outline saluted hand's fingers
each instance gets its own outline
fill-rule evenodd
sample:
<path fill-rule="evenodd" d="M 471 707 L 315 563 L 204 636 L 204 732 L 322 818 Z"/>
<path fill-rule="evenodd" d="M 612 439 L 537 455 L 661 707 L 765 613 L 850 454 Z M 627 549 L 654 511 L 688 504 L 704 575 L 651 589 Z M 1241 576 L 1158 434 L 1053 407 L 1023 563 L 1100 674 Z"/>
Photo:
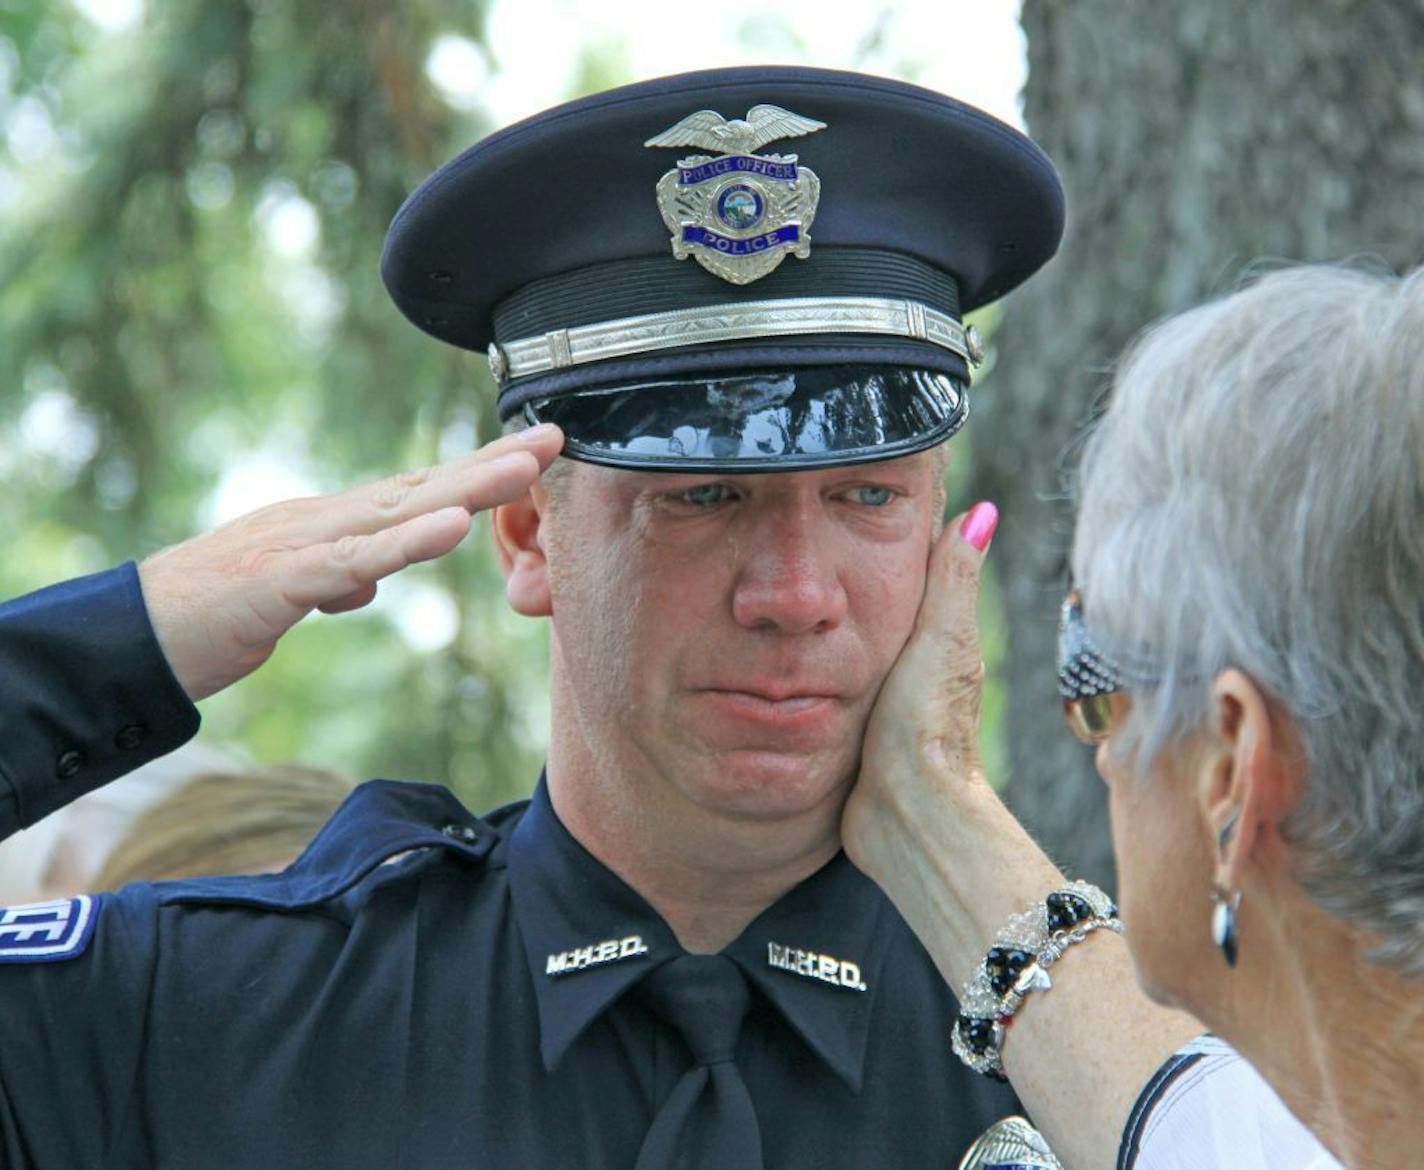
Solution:
<path fill-rule="evenodd" d="M 343 536 L 334 541 L 294 550 L 282 558 L 277 586 L 285 602 L 304 612 L 315 607 L 355 608 L 345 604 L 369 592 L 373 598 L 375 582 L 412 564 L 440 557 L 455 548 L 469 531 L 472 515 L 459 505 L 416 516 L 404 522 L 370 534 Z"/>
<path fill-rule="evenodd" d="M 564 439 L 558 427 L 544 426 L 498 440 L 479 451 L 443 465 L 330 497 L 292 500 L 261 509 L 208 534 L 154 554 L 139 569 L 153 628 L 176 677 L 192 699 L 204 698 L 249 673 L 265 660 L 276 640 L 315 607 L 335 614 L 367 604 L 376 594 L 376 581 L 413 563 L 444 555 L 458 545 L 470 528 L 473 513 L 520 497 L 558 454 Z"/>
<path fill-rule="evenodd" d="M 288 539 L 313 543 L 339 540 L 342 536 L 372 534 L 422 514 L 457 505 L 473 514 L 519 497 L 551 463 L 563 445 L 562 432 L 554 425 L 545 425 L 500 438 L 483 447 L 442 464 L 402 473 L 319 500 L 306 501 L 292 522 L 300 527 Z"/>
<path fill-rule="evenodd" d="M 322 603 L 317 607 L 322 613 L 333 615 L 347 612 L 364 607 L 377 597 L 378 587 L 376 583 L 372 582 L 357 589 L 344 597 Z"/>

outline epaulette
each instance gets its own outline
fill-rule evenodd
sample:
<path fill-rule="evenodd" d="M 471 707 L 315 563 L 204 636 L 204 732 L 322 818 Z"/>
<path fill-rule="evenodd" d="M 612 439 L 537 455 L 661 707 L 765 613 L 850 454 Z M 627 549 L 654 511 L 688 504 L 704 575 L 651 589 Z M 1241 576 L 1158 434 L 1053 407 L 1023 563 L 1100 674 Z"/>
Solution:
<path fill-rule="evenodd" d="M 161 906 L 201 904 L 244 906 L 281 912 L 300 911 L 339 899 L 383 865 L 410 854 L 453 853 L 466 863 L 483 865 L 500 838 L 499 829 L 465 809 L 448 789 L 437 785 L 377 780 L 359 786 L 341 805 L 297 860 L 281 873 L 194 878 L 130 888 L 145 891 Z M 82 896 L 20 906 L 0 907 L 0 964 L 51 963 L 75 958 L 87 951 L 99 920 L 115 895 Z"/>
<path fill-rule="evenodd" d="M 160 905 L 203 903 L 243 905 L 280 911 L 302 910 L 339 898 L 379 867 L 406 854 L 430 850 L 452 852 L 468 862 L 482 865 L 500 838 L 496 829 L 470 812 L 444 786 L 375 779 L 358 787 L 341 805 L 298 859 L 280 873 L 235 877 L 211 877 L 188 879 L 155 887 Z"/>

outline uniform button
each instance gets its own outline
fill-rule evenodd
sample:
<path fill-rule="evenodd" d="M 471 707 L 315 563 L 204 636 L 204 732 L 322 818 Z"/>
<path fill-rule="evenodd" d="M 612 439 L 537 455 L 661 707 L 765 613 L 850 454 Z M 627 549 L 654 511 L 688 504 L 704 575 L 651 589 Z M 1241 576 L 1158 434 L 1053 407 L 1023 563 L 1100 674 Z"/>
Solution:
<path fill-rule="evenodd" d="M 147 731 L 142 725 L 134 724 L 121 728 L 115 736 L 115 745 L 121 750 L 132 750 L 140 746 L 146 738 Z"/>
<path fill-rule="evenodd" d="M 84 765 L 84 757 L 78 750 L 69 750 L 64 752 L 56 760 L 56 774 L 61 779 L 69 779 L 76 775 Z"/>
<path fill-rule="evenodd" d="M 467 843 L 473 843 L 479 836 L 478 832 L 471 826 L 454 823 L 444 825 L 441 832 L 448 837 Z"/>

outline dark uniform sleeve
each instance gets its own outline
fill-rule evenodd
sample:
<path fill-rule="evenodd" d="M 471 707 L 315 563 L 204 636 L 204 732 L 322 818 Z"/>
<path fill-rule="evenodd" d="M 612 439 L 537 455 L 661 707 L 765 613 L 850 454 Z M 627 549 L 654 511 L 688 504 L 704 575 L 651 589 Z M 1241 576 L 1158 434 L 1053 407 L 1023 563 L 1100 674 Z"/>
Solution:
<path fill-rule="evenodd" d="M 123 894 L 76 898 L 38 907 L 0 911 L 0 1170 L 81 1170 L 142 1165 L 146 1141 L 141 1112 L 135 1106 L 144 1085 L 140 1076 L 155 967 L 157 910 L 151 887 L 136 885 Z"/>
<path fill-rule="evenodd" d="M 0 838 L 29 825 L 89 791 L 183 744 L 197 732 L 200 716 L 174 676 L 158 644 L 142 597 L 136 565 L 131 563 L 41 590 L 0 605 Z"/>

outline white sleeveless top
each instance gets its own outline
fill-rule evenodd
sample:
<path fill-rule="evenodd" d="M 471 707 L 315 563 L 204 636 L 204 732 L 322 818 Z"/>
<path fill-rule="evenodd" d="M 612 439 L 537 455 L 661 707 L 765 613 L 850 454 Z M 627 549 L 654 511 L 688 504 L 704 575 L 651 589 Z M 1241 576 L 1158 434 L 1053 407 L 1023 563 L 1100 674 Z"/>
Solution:
<path fill-rule="evenodd" d="M 1166 1062 L 1144 1090 L 1126 1126 L 1119 1153 L 1118 1170 L 1343 1170 L 1342 1166 L 1286 1108 L 1262 1076 L 1229 1045 L 1213 1036 L 1203 1036 L 1183 1047 Z"/>

